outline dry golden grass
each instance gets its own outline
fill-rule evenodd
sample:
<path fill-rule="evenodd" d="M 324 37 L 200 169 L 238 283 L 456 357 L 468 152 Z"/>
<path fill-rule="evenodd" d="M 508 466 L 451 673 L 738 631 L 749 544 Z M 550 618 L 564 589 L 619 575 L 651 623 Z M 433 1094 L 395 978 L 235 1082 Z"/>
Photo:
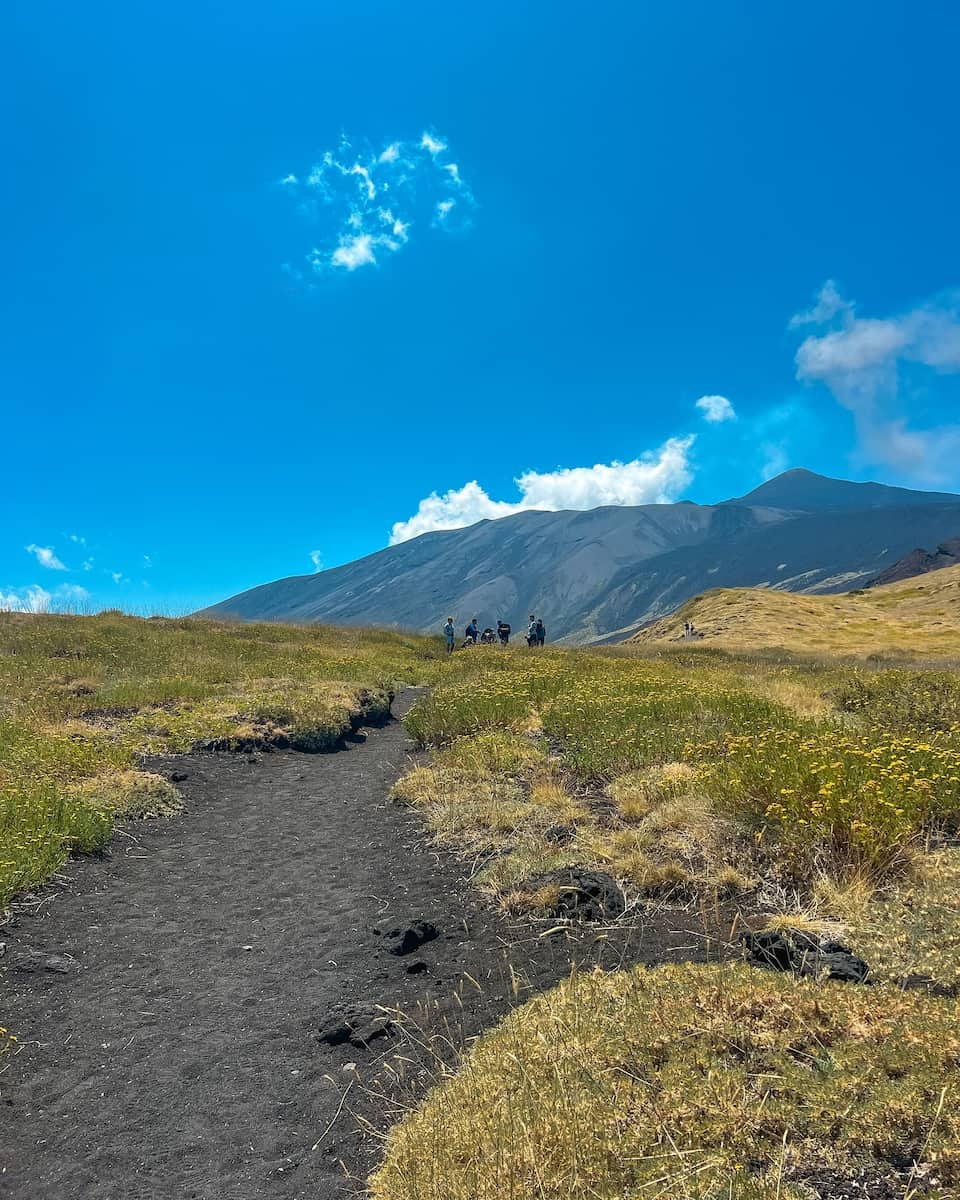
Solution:
<path fill-rule="evenodd" d="M 530 1001 L 473 1046 L 455 1074 L 438 1065 L 438 1082 L 425 1101 L 391 1132 L 383 1165 L 370 1180 L 373 1200 L 632 1200 L 661 1197 L 683 1200 L 810 1200 L 802 1179 L 811 1171 L 841 1180 L 862 1174 L 866 1196 L 899 1169 L 901 1195 L 921 1181 L 937 1195 L 955 1195 L 960 1182 L 960 1049 L 956 1003 L 886 988 L 879 1004 L 874 989 L 815 984 L 735 966 L 676 966 L 574 976 L 559 987 Z"/>
<path fill-rule="evenodd" d="M 675 613 L 635 635 L 630 644 L 641 646 L 667 642 L 681 638 L 685 621 L 692 621 L 704 638 L 699 642 L 684 642 L 684 647 L 711 646 L 731 651 L 783 649 L 804 654 L 863 656 L 878 654 L 894 657 L 955 659 L 960 656 L 960 565 L 874 589 L 831 595 L 791 593 L 770 588 L 718 589 L 694 598 Z"/>

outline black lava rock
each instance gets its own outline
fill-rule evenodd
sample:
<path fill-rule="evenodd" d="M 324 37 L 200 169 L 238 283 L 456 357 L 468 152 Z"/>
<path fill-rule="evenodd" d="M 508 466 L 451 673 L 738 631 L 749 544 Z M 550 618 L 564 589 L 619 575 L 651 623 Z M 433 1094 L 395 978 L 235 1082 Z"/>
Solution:
<path fill-rule="evenodd" d="M 372 1042 L 380 1038 L 392 1035 L 396 1028 L 395 1024 L 387 1014 L 375 1006 L 369 1005 L 358 1005 L 346 1009 L 339 1015 L 327 1022 L 315 1036 L 319 1043 L 334 1046 L 348 1043 L 358 1048 L 364 1049 Z"/>
<path fill-rule="evenodd" d="M 787 934 L 773 931 L 759 933 L 746 933 L 742 935 L 748 964 L 762 968 L 792 972 L 800 976 L 830 979 L 843 982 L 864 983 L 869 973 L 869 966 L 842 942 L 799 931 Z"/>
<path fill-rule="evenodd" d="M 928 994 L 946 998 L 955 998 L 960 992 L 957 984 L 946 984 L 931 977 L 923 974 L 909 974 L 900 981 L 901 990 L 925 990 Z"/>
<path fill-rule="evenodd" d="M 544 835 L 545 839 L 557 845 L 566 845 L 573 841 L 576 835 L 576 830 L 574 826 L 557 824 L 549 827 L 544 831 Z"/>
<path fill-rule="evenodd" d="M 559 888 L 559 897 L 547 915 L 579 922 L 598 922 L 614 920 L 625 911 L 625 902 L 623 893 L 613 877 L 606 872 L 575 867 L 568 867 L 530 878 L 521 885 L 524 891 L 534 892 L 546 887 L 555 886 Z"/>
<path fill-rule="evenodd" d="M 440 932 L 432 923 L 421 920 L 416 920 L 407 925 L 389 930 L 383 936 L 388 953 L 395 956 L 404 956 L 411 953 L 424 944 L 438 937 Z"/>

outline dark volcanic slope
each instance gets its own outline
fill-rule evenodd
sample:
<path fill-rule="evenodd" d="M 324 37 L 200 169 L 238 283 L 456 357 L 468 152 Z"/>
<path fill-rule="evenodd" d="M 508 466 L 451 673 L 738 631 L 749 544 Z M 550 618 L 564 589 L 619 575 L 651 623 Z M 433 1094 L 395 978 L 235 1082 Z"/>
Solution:
<path fill-rule="evenodd" d="M 551 638 L 577 642 L 610 637 L 661 616 L 704 588 L 722 586 L 775 586 L 790 590 L 836 591 L 865 583 L 917 545 L 940 543 L 960 528 L 960 497 L 832 480 L 804 471 L 790 471 L 741 499 L 714 506 L 682 504 L 600 508 L 581 512 L 529 512 L 459 530 L 431 533 L 326 572 L 267 583 L 214 606 L 203 615 L 251 620 L 323 621 L 434 630 L 452 613 L 461 628 L 474 613 L 484 626 L 502 618 L 521 628 L 530 610 L 544 616 Z"/>
<path fill-rule="evenodd" d="M 960 536 L 943 542 L 932 553 L 921 548 L 916 548 L 871 580 L 869 586 L 878 586 L 903 580 L 960 563 Z"/>

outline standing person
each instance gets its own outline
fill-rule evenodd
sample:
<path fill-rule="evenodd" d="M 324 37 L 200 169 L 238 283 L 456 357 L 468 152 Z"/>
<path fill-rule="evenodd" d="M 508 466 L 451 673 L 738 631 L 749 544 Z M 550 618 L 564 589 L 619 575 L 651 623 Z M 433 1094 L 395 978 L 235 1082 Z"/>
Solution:
<path fill-rule="evenodd" d="M 526 637 L 528 646 L 534 646 L 537 644 L 536 623 L 536 617 L 532 614 L 530 614 L 528 628 Z"/>
<path fill-rule="evenodd" d="M 447 652 L 452 653 L 454 649 L 455 639 L 455 634 L 454 619 L 450 615 L 442 628 L 443 633 L 446 639 Z"/>
<path fill-rule="evenodd" d="M 479 638 L 479 624 L 475 615 L 466 628 L 465 635 L 467 639 L 475 645 Z"/>
<path fill-rule="evenodd" d="M 538 647 L 543 647 L 545 640 L 545 627 L 541 618 L 536 621 L 536 639 Z"/>
<path fill-rule="evenodd" d="M 501 644 L 505 646 L 508 645 L 511 632 L 511 628 L 510 624 L 498 619 L 497 624 L 497 633 Z"/>

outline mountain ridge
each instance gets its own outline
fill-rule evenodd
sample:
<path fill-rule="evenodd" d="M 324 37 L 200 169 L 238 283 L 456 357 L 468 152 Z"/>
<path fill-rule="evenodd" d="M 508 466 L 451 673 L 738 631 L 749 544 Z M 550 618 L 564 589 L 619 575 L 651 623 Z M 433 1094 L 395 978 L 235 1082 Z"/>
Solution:
<path fill-rule="evenodd" d="M 201 615 L 232 619 L 313 622 L 434 631 L 450 613 L 460 627 L 476 613 L 484 626 L 502 618 L 520 628 L 530 610 L 544 616 L 552 640 L 582 643 L 624 636 L 673 610 L 698 591 L 717 586 L 764 586 L 793 591 L 836 591 L 865 584 L 917 545 L 937 544 L 960 529 L 960 495 L 909 491 L 880 484 L 853 484 L 800 470 L 781 475 L 742 497 L 708 506 L 690 502 L 556 511 L 533 510 L 455 530 L 433 531 L 326 571 L 264 583 L 205 609 Z M 809 504 L 808 510 L 756 502 L 775 498 L 788 505 Z"/>

